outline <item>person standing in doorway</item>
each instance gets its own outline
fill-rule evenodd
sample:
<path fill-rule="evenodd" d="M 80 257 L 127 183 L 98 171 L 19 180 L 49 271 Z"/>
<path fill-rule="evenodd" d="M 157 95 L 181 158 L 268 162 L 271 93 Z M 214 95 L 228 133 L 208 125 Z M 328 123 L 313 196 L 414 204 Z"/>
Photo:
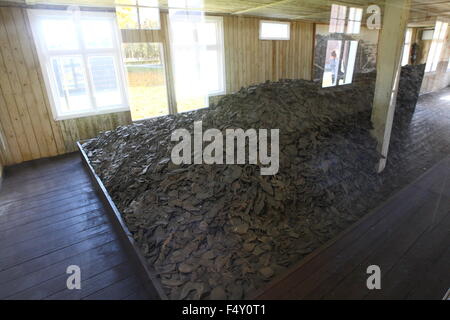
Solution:
<path fill-rule="evenodd" d="M 338 61 L 336 51 L 333 50 L 331 54 L 331 59 L 329 64 L 331 73 L 332 73 L 332 84 L 333 86 L 336 85 L 338 69 Z"/>

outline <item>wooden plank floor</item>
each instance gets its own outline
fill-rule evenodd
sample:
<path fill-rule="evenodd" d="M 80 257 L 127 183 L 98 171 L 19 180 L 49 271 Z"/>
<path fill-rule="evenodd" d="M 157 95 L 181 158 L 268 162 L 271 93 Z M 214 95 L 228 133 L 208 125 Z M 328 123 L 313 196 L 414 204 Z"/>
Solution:
<path fill-rule="evenodd" d="M 257 299 L 443 299 L 450 286 L 450 157 L 435 166 L 415 182 L 398 193 L 339 237 L 313 253 L 280 278 L 276 279 L 257 294 Z M 369 276 L 366 272 L 369 265 L 378 265 L 381 269 L 381 290 L 367 290 L 366 281 Z"/>
<path fill-rule="evenodd" d="M 0 190 L 0 299 L 147 299 L 149 295 L 137 274 L 135 266 L 125 250 L 117 235 L 102 203 L 95 192 L 88 175 L 83 167 L 78 153 L 59 157 L 34 161 L 7 168 L 4 180 Z M 68 276 L 65 269 L 70 265 L 78 265 L 81 269 L 81 290 L 67 290 L 66 283 Z"/>

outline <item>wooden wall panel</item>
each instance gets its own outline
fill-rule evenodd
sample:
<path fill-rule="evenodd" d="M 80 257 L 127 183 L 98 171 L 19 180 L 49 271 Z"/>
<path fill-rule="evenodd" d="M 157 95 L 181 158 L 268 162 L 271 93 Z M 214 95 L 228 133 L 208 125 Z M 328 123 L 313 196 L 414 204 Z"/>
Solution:
<path fill-rule="evenodd" d="M 131 123 L 131 117 L 130 112 L 119 112 L 121 113 L 116 113 L 93 116 L 60 121 L 66 152 L 72 152 L 77 150 L 74 142 L 91 138 L 97 136 L 99 132 L 111 130 L 119 126 Z"/>
<path fill-rule="evenodd" d="M 39 158 L 52 156 L 76 150 L 75 142 L 96 136 L 99 132 L 113 129 L 118 126 L 131 123 L 130 112 L 125 112 L 59 121 L 55 121 L 53 117 L 26 11 L 23 7 L 0 7 L 0 133 L 4 139 L 0 151 L 0 160 L 4 165 L 8 165 Z M 314 27 L 313 23 L 291 22 L 291 41 L 259 41 L 259 17 L 224 16 L 224 28 L 226 83 L 227 93 L 234 92 L 245 86 L 282 78 L 292 78 L 311 79 Z M 163 42 L 169 103 L 172 112 L 176 111 L 176 99 L 173 83 L 169 34 L 168 13 L 161 13 L 161 31 L 122 30 L 123 42 Z"/>
<path fill-rule="evenodd" d="M 228 93 L 237 91 L 242 87 L 263 82 L 267 80 L 275 81 L 283 78 L 311 80 L 313 46 L 314 24 L 295 21 L 291 22 L 291 40 L 287 41 L 277 41 L 259 40 L 259 18 L 238 16 L 224 16 L 224 34 L 226 69 L 226 80 Z"/>
<path fill-rule="evenodd" d="M 0 133 L 3 138 L 3 144 L 0 144 L 0 160 L 5 166 L 29 160 L 53 156 L 76 150 L 76 141 L 96 136 L 101 131 L 111 130 L 120 125 L 131 123 L 131 118 L 129 112 L 125 112 L 61 121 L 55 121 L 53 117 L 29 23 L 25 8 L 8 6 L 0 8 Z"/>

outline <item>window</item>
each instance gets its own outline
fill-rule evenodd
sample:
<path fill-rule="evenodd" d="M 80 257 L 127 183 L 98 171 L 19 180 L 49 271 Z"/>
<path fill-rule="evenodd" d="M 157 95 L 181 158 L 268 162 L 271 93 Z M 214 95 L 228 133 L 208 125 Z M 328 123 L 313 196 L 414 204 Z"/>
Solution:
<path fill-rule="evenodd" d="M 222 17 L 194 15 L 190 13 L 187 17 L 183 12 L 173 10 L 169 16 L 171 32 L 170 36 L 172 57 L 174 68 L 175 87 L 178 113 L 208 107 L 208 96 L 224 94 L 225 90 L 224 53 L 223 30 L 223 21 Z"/>
<path fill-rule="evenodd" d="M 160 13 L 158 0 L 116 0 L 116 11 L 118 23 L 121 29 L 135 29 L 160 30 Z"/>
<path fill-rule="evenodd" d="M 355 8 L 351 7 L 349 11 L 349 14 L 347 28 L 347 33 L 350 34 L 359 34 L 360 32 L 362 18 L 363 10 L 359 8 Z"/>
<path fill-rule="evenodd" d="M 347 6 L 333 4 L 331 8 L 330 20 L 329 31 L 331 33 L 344 33 L 345 29 L 347 34 L 359 34 L 360 32 L 363 13 L 363 9 L 360 8 L 350 7 L 348 11 L 348 18 L 347 15 Z M 345 28 L 347 25 L 347 29 Z"/>
<path fill-rule="evenodd" d="M 290 40 L 290 23 L 288 22 L 262 21 L 260 21 L 260 40 Z"/>
<path fill-rule="evenodd" d="M 163 48 L 162 43 L 125 43 L 123 45 L 125 56 L 125 61 L 128 78 L 128 87 L 130 98 L 130 107 L 131 115 L 133 120 L 140 120 L 153 117 L 167 115 L 169 112 L 166 81 L 165 74 L 165 67 L 163 59 Z"/>
<path fill-rule="evenodd" d="M 29 9 L 29 14 L 33 33 L 47 89 L 49 94 L 55 119 L 59 120 L 122 110 L 128 110 L 126 93 L 124 89 L 124 75 L 121 56 L 120 41 L 115 15 L 111 13 L 99 12 L 74 12 L 51 10 L 39 10 Z"/>
<path fill-rule="evenodd" d="M 352 41 L 348 40 L 344 41 L 340 40 L 329 40 L 327 44 L 327 52 L 326 50 L 327 57 L 325 65 L 322 83 L 322 87 L 330 87 L 340 85 L 352 84 L 355 66 L 358 47 L 358 41 Z"/>
<path fill-rule="evenodd" d="M 445 42 L 446 33 L 447 31 L 448 23 L 444 23 L 437 20 L 435 29 L 431 46 L 429 52 L 425 72 L 432 72 L 436 71 L 438 66 Z"/>
<path fill-rule="evenodd" d="M 331 10 L 330 22 L 329 31 L 331 33 L 344 33 L 345 29 L 346 19 L 346 14 L 347 8 L 348 7 L 339 5 L 333 4 Z"/>
<path fill-rule="evenodd" d="M 432 30 L 424 30 L 422 33 L 422 40 L 431 40 L 433 39 L 434 29 L 430 29 Z"/>
<path fill-rule="evenodd" d="M 199 35 L 200 43 L 205 46 L 206 52 L 203 61 L 204 65 L 206 66 L 207 86 L 208 95 L 219 95 L 225 93 L 225 72 L 224 68 L 225 64 L 224 57 L 223 26 L 223 19 L 220 17 L 205 17 L 205 22 L 199 30 Z"/>
<path fill-rule="evenodd" d="M 408 28 L 406 32 L 405 41 L 403 51 L 402 61 L 401 65 L 404 66 L 408 64 L 409 64 L 410 55 L 411 51 L 412 31 L 412 28 Z"/>

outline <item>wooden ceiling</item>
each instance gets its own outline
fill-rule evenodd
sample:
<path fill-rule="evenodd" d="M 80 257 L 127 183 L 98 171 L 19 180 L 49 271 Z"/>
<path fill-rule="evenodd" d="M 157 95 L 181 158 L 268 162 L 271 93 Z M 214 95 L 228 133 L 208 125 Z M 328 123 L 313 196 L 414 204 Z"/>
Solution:
<path fill-rule="evenodd" d="M 203 0 L 205 12 L 213 13 L 230 14 L 247 15 L 276 18 L 306 20 L 318 22 L 327 22 L 329 18 L 331 4 L 335 3 L 349 6 L 366 7 L 370 4 L 379 4 L 381 7 L 385 0 L 344 0 L 340 1 L 324 0 Z M 411 21 L 427 20 L 437 16 L 446 16 L 450 17 L 450 0 L 412 0 Z M 28 4 L 75 4 L 95 6 L 114 6 L 116 3 L 128 0 L 0 0 L 1 1 L 17 2 Z M 160 8 L 164 9 L 168 9 L 168 0 L 160 0 L 159 3 Z"/>

